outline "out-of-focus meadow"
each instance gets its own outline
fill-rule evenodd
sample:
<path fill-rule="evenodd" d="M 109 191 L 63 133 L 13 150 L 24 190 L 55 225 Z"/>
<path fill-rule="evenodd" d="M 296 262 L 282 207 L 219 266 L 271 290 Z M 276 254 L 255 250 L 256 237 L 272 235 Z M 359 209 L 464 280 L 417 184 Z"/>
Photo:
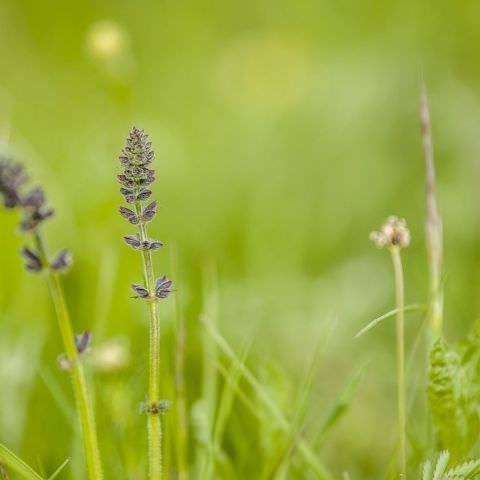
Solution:
<path fill-rule="evenodd" d="M 448 337 L 456 340 L 468 330 L 479 312 L 480 253 L 480 64 L 478 60 L 480 7 L 478 2 L 291 1 L 119 2 L 103 0 L 79 2 L 0 0 L 0 145 L 25 162 L 36 182 L 42 184 L 58 214 L 44 229 L 50 246 L 72 248 L 76 265 L 64 280 L 76 330 L 92 329 L 95 341 L 89 368 L 95 388 L 100 441 L 110 478 L 141 478 L 145 462 L 144 418 L 137 412 L 147 381 L 147 321 L 143 307 L 130 298 L 129 284 L 142 279 L 139 256 L 124 246 L 121 236 L 133 232 L 116 212 L 122 201 L 115 176 L 119 172 L 118 155 L 133 124 L 149 132 L 156 154 L 157 181 L 155 191 L 161 207 L 151 233 L 167 244 L 156 257 L 157 271 L 173 277 L 187 325 L 187 381 L 193 433 L 198 430 L 196 413 L 201 389 L 201 314 L 218 299 L 218 323 L 236 350 L 250 342 L 249 365 L 287 411 L 295 412 L 294 395 L 318 342 L 325 349 L 309 402 L 305 432 L 313 438 L 347 384 L 362 370 L 345 417 L 318 448 L 321 458 L 337 476 L 347 469 L 354 478 L 383 478 L 391 460 L 396 429 L 394 327 L 389 321 L 358 340 L 353 335 L 371 319 L 394 307 L 390 259 L 369 242 L 368 235 L 391 213 L 406 217 L 412 233 L 412 245 L 404 252 L 407 304 L 426 301 L 427 271 L 424 241 L 424 175 L 418 113 L 418 91 L 422 71 L 429 91 L 437 167 L 438 194 L 445 234 L 445 324 Z M 0 211 L 0 440 L 32 463 L 50 470 L 77 449 L 65 478 L 82 478 L 81 445 L 71 426 L 72 403 L 68 377 L 56 368 L 56 358 L 62 349 L 44 279 L 24 272 L 18 255 L 23 239 L 14 232 L 16 217 Z M 238 478 L 254 478 L 261 460 L 261 438 L 251 438 L 249 426 L 254 421 L 243 412 L 233 416 L 226 429 L 226 452 L 239 460 Z M 173 359 L 174 298 L 162 303 L 164 369 Z M 419 314 L 407 317 L 407 349 L 411 346 L 423 321 Z M 423 381 L 413 367 L 409 383 L 412 393 Z M 171 380 L 164 381 L 164 396 L 168 398 Z"/>

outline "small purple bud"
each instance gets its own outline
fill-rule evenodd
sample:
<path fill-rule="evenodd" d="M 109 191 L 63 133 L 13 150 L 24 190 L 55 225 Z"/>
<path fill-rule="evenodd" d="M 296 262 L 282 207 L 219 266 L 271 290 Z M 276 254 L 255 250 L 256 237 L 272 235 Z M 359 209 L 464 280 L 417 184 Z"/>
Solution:
<path fill-rule="evenodd" d="M 141 243 L 138 238 L 137 236 L 129 235 L 123 237 L 124 241 L 129 245 L 135 248 L 137 248 L 139 247 Z"/>
<path fill-rule="evenodd" d="M 32 272 L 40 272 L 43 268 L 41 260 L 39 254 L 33 250 L 27 247 L 23 247 L 21 251 L 21 255 L 26 259 L 25 268 Z"/>
<path fill-rule="evenodd" d="M 151 184 L 155 181 L 155 177 L 153 175 L 146 178 L 140 179 L 139 181 L 139 185 L 142 186 L 147 186 Z"/>
<path fill-rule="evenodd" d="M 20 200 L 23 207 L 32 207 L 38 209 L 44 204 L 45 200 L 45 196 L 43 191 L 41 188 L 37 187 L 30 192 L 24 197 Z"/>
<path fill-rule="evenodd" d="M 53 216 L 55 212 L 52 208 L 42 210 L 38 209 L 34 210 L 34 211 L 31 216 L 33 221 L 39 223 L 40 223 Z"/>
<path fill-rule="evenodd" d="M 139 223 L 139 219 L 137 215 L 131 210 L 125 207 L 120 207 L 119 210 L 120 214 L 125 218 L 132 224 L 137 224 Z"/>
<path fill-rule="evenodd" d="M 142 201 L 146 200 L 151 196 L 152 192 L 151 190 L 145 189 L 139 193 L 136 198 L 137 200 Z"/>
<path fill-rule="evenodd" d="M 160 249 L 163 245 L 163 243 L 159 241 L 155 240 L 149 242 L 149 245 L 148 249 L 151 250 L 156 250 Z"/>
<path fill-rule="evenodd" d="M 157 400 L 159 401 L 149 404 L 148 401 L 140 403 L 140 412 L 143 413 L 158 415 L 164 415 L 172 405 L 172 402 L 168 400 Z"/>
<path fill-rule="evenodd" d="M 171 287 L 173 282 L 170 280 L 165 276 L 162 277 L 157 279 L 155 286 L 155 296 L 163 299 L 168 297 L 172 291 Z"/>
<path fill-rule="evenodd" d="M 133 190 L 125 188 L 121 188 L 120 191 L 124 197 L 128 204 L 129 203 L 134 203 L 135 199 L 135 195 Z"/>
<path fill-rule="evenodd" d="M 143 219 L 147 221 L 149 221 L 153 219 L 156 213 L 157 206 L 157 202 L 155 201 L 151 203 L 144 209 L 143 214 Z"/>
<path fill-rule="evenodd" d="M 149 297 L 149 293 L 148 290 L 141 285 L 139 284 L 132 284 L 131 287 L 132 290 L 137 294 L 139 298 L 147 298 Z"/>
<path fill-rule="evenodd" d="M 72 257 L 70 251 L 66 249 L 64 249 L 57 254 L 54 258 L 50 265 L 51 269 L 56 272 L 64 271 L 71 266 L 72 262 Z"/>
<path fill-rule="evenodd" d="M 83 333 L 78 335 L 74 335 L 74 338 L 77 350 L 79 354 L 82 354 L 87 350 L 91 343 L 92 339 L 92 335 L 90 331 L 86 331 Z"/>
<path fill-rule="evenodd" d="M 130 188 L 134 188 L 135 186 L 135 181 L 127 177 L 126 175 L 122 174 L 121 175 L 117 175 L 117 179 L 118 179 L 120 183 L 126 187 Z"/>

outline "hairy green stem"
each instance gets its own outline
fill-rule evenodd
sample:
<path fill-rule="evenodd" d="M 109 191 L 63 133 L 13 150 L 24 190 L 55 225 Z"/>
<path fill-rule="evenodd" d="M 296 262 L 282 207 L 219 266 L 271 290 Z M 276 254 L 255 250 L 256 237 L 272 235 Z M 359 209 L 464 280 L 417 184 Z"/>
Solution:
<path fill-rule="evenodd" d="M 82 431 L 87 465 L 88 477 L 91 480 L 99 480 L 103 479 L 103 473 L 99 449 L 94 416 L 93 409 L 88 395 L 88 391 L 82 364 L 79 360 L 69 313 L 62 286 L 58 275 L 49 270 L 47 280 L 57 317 L 60 331 L 67 359 L 70 367 L 70 371 L 76 403 Z M 37 231 L 34 235 L 34 239 L 43 264 L 48 265 L 48 258 L 45 247 L 40 235 Z"/>
<path fill-rule="evenodd" d="M 155 296 L 155 276 L 153 266 L 151 250 L 142 250 L 142 255 L 145 281 L 147 289 L 150 295 L 148 300 L 150 320 L 149 349 L 150 351 L 149 358 L 150 365 L 149 372 L 148 404 L 147 415 L 148 439 L 149 457 L 149 478 L 152 480 L 160 480 L 162 477 L 162 429 L 160 415 L 156 410 L 151 408 L 152 405 L 156 405 L 160 400 L 160 389 L 159 385 L 160 375 L 160 325 L 158 307 L 158 302 Z M 139 238 L 143 242 L 148 240 L 146 224 L 141 220 L 138 226 Z M 142 207 L 141 203 L 137 201 L 135 205 L 138 217 L 142 219 Z"/>
<path fill-rule="evenodd" d="M 396 339 L 397 361 L 397 388 L 399 443 L 399 471 L 401 480 L 406 478 L 406 392 L 405 369 L 405 349 L 404 304 L 404 287 L 403 270 L 400 252 L 400 249 L 397 245 L 390 248 L 393 263 L 395 282 L 396 306 L 398 310 L 396 318 Z"/>

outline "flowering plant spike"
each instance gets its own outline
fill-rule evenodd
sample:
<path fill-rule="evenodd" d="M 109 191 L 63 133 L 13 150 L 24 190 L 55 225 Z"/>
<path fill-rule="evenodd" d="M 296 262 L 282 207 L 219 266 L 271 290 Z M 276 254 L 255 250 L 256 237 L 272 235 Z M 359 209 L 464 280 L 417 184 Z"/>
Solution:
<path fill-rule="evenodd" d="M 157 213 L 157 202 L 151 200 L 152 191 L 149 187 L 155 181 L 155 172 L 150 167 L 155 155 L 148 137 L 144 131 L 134 127 L 130 132 L 119 159 L 123 172 L 116 177 L 121 184 L 120 192 L 128 205 L 119 207 L 119 214 L 138 229 L 134 235 L 127 235 L 122 238 L 128 246 L 141 252 L 144 274 L 144 284 L 135 283 L 131 285 L 135 298 L 148 302 L 150 321 L 150 361 L 149 384 L 146 406 L 142 407 L 142 411 L 147 413 L 148 438 L 149 450 L 149 479 L 154 480 L 160 480 L 162 475 L 162 429 L 160 417 L 166 410 L 167 401 L 160 399 L 159 377 L 160 373 L 160 326 L 157 301 L 167 298 L 172 292 L 172 281 L 165 276 L 155 277 L 153 265 L 152 253 L 163 246 L 162 242 L 149 238 L 147 231 L 147 224 L 153 220 Z"/>

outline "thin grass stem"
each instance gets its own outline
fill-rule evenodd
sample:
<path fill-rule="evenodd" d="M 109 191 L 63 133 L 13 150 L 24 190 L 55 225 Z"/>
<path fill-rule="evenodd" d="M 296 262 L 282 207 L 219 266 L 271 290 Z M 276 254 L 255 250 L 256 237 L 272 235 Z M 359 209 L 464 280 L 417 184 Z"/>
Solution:
<path fill-rule="evenodd" d="M 404 307 L 404 285 L 403 270 L 400 252 L 400 248 L 393 245 L 390 249 L 394 269 L 395 287 L 397 315 L 396 318 L 396 338 L 397 360 L 397 387 L 399 443 L 399 471 L 401 479 L 406 479 L 406 391 L 405 368 L 405 342 Z"/>
<path fill-rule="evenodd" d="M 177 443 L 176 448 L 177 470 L 177 476 L 178 480 L 188 480 L 189 475 L 188 466 L 188 423 L 186 390 L 185 363 L 186 333 L 185 320 L 180 301 L 180 297 L 178 292 L 175 297 L 176 338 L 175 359 L 175 384 L 176 416 L 175 414 L 177 436 L 176 437 Z M 172 257 L 173 269 L 177 274 L 176 261 L 176 253 L 174 252 Z"/>

